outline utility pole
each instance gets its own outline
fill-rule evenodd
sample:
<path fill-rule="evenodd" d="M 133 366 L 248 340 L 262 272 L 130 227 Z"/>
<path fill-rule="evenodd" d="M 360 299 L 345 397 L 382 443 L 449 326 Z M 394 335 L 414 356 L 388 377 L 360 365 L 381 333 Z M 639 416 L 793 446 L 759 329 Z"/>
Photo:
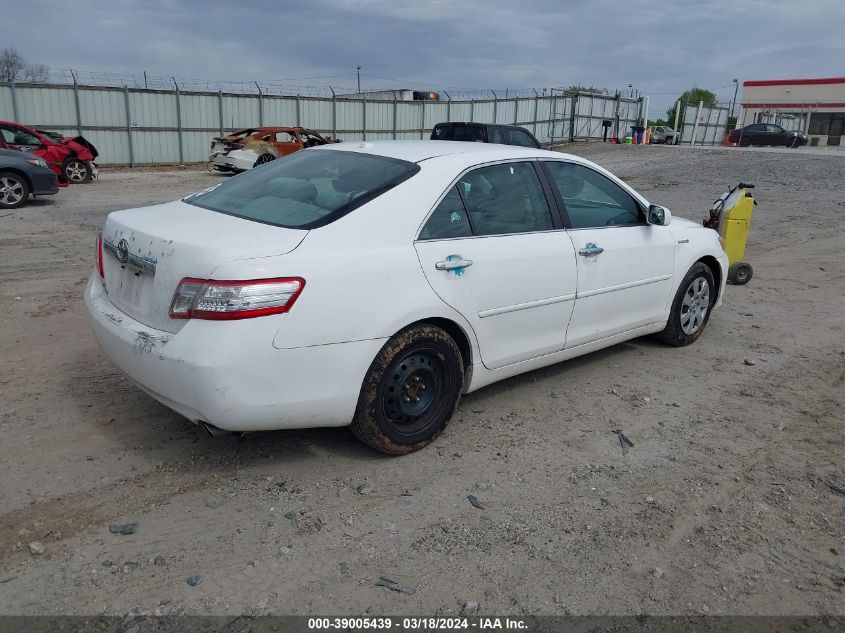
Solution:
<path fill-rule="evenodd" d="M 736 103 L 738 88 L 738 79 L 734 77 L 733 82 L 735 85 L 735 92 L 731 106 L 730 113 L 730 117 L 733 118 L 734 116 L 734 108 Z"/>
<path fill-rule="evenodd" d="M 357 90 L 360 95 L 361 90 L 360 75 L 360 71 L 362 67 L 360 65 L 356 66 L 357 76 Z"/>

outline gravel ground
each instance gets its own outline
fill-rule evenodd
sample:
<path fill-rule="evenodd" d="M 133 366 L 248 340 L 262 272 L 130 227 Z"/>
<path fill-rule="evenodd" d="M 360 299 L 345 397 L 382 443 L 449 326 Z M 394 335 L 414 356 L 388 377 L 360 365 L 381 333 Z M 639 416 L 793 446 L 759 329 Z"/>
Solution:
<path fill-rule="evenodd" d="M 373 454 L 343 429 L 279 432 L 213 439 L 135 388 L 101 355 L 86 324 L 81 295 L 94 260 L 95 230 L 111 210 L 169 200 L 209 185 L 222 177 L 198 169 L 104 171 L 96 184 L 75 186 L 2 217 L 0 244 L 0 359 L 0 614 L 188 613 L 193 614 L 457 614 L 466 601 L 477 602 L 481 614 L 845 614 L 845 495 L 830 486 L 845 483 L 845 231 L 844 156 L 592 144 L 569 148 L 604 165 L 678 216 L 700 219 L 719 193 L 740 179 L 755 182 L 758 200 L 747 257 L 756 270 L 750 285 L 728 288 L 725 304 L 693 347 L 674 350 L 644 338 L 503 382 L 466 396 L 446 433 L 422 452 L 396 459 Z M 374 585 L 382 575 L 415 590 L 409 594 Z M 615 431 L 621 429 L 635 445 L 624 455 Z M 136 523 L 134 533 L 120 534 L 119 524 Z"/>

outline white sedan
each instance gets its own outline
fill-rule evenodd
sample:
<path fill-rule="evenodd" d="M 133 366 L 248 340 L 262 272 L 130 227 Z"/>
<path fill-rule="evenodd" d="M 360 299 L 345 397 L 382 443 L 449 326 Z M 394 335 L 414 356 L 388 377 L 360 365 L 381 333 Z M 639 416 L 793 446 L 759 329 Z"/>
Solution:
<path fill-rule="evenodd" d="M 724 293 L 727 261 L 716 232 L 654 205 L 606 170 L 584 159 L 562 153 L 500 145 L 428 141 L 340 144 L 305 150 L 173 203 L 110 213 L 98 241 L 98 269 L 92 275 L 84 297 L 93 330 L 105 354 L 146 393 L 213 433 L 349 425 L 357 437 L 381 452 L 403 455 L 424 446 L 441 433 L 456 409 L 460 396 L 502 379 L 654 332 L 676 347 L 695 342 Z"/>

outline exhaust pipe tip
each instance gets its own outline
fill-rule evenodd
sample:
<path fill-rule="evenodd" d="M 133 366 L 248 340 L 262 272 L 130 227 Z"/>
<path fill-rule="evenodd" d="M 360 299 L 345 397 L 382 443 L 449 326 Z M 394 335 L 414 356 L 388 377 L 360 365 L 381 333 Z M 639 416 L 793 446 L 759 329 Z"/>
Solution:
<path fill-rule="evenodd" d="M 209 436 L 213 438 L 220 437 L 226 435 L 230 432 L 219 428 L 205 421 L 199 422 L 200 426 L 204 429 Z"/>

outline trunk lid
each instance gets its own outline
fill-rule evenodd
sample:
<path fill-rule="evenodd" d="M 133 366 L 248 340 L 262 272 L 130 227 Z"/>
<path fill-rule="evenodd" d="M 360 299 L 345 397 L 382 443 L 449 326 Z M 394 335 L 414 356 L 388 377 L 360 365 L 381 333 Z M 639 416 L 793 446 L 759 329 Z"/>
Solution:
<path fill-rule="evenodd" d="M 297 248 L 308 231 L 270 226 L 175 201 L 166 204 L 110 213 L 103 230 L 103 256 L 105 283 L 109 298 L 116 307 L 132 318 L 152 328 L 172 332 L 178 331 L 186 321 L 169 319 L 167 311 L 179 281 L 186 277 L 211 278 L 218 267 L 231 261 L 285 254 Z"/>

